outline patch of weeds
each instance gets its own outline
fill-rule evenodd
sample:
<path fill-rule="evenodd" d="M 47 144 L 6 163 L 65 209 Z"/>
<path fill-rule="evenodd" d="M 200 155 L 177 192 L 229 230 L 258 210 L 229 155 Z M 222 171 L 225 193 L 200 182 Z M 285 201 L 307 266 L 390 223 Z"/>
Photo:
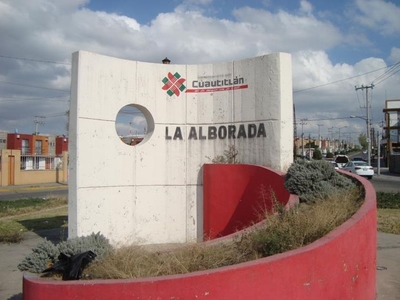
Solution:
<path fill-rule="evenodd" d="M 9 201 L 0 201 L 0 217 L 6 217 L 18 215 L 31 212 L 35 212 L 39 210 L 48 209 L 65 205 L 67 204 L 67 200 L 62 198 L 43 199 L 41 198 L 31 198 L 29 199 L 25 199 Z"/>
<path fill-rule="evenodd" d="M 390 208 L 391 209 L 382 208 L 378 210 L 378 231 L 387 233 L 396 234 L 400 234 L 400 209 L 396 209 Z"/>
<path fill-rule="evenodd" d="M 301 204 L 287 210 L 278 207 L 274 209 L 275 213 L 267 217 L 263 226 L 240 237 L 236 243 L 241 252 L 246 253 L 251 257 L 258 258 L 272 255 L 295 249 L 309 244 L 325 235 L 345 221 L 356 212 L 362 202 L 358 200 L 360 196 L 358 189 L 354 189 L 350 192 L 345 194 L 335 194 L 310 204 Z"/>
<path fill-rule="evenodd" d="M 22 229 L 8 226 L 3 226 L 5 225 L 0 223 L 0 243 L 18 243 L 22 241 L 23 240 L 24 232 Z"/>
<path fill-rule="evenodd" d="M 212 163 L 217 164 L 239 164 L 240 162 L 237 157 L 238 155 L 238 151 L 235 147 L 235 145 L 229 145 L 227 150 L 224 150 L 223 155 L 218 155 L 213 158 L 207 157 Z"/>
<path fill-rule="evenodd" d="M 400 209 L 400 192 L 396 193 L 378 192 L 376 193 L 377 197 L 377 206 L 378 208 L 391 209 Z"/>

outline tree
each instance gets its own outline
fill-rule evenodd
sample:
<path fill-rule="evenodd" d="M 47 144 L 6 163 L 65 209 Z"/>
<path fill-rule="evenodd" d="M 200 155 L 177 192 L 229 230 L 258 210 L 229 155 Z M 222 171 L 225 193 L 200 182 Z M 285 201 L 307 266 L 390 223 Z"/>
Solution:
<path fill-rule="evenodd" d="M 362 133 L 362 134 L 359 135 L 358 140 L 362 148 L 363 149 L 365 149 L 363 150 L 367 149 L 368 145 L 366 135 Z"/>
<path fill-rule="evenodd" d="M 320 150 L 318 149 L 316 149 L 313 154 L 313 157 L 311 157 L 315 160 L 321 160 L 322 158 L 322 154 Z"/>

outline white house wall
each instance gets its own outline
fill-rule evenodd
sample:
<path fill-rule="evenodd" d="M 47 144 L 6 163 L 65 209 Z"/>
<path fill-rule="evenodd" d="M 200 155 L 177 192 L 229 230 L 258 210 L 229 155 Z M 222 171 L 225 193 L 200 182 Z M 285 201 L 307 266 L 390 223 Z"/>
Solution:
<path fill-rule="evenodd" d="M 243 163 L 260 164 L 285 172 L 292 161 L 293 127 L 291 61 L 290 54 L 279 53 L 234 62 L 200 65 L 164 65 L 124 60 L 86 52 L 76 52 L 73 56 L 70 122 L 69 237 L 75 237 L 101 231 L 114 244 L 184 243 L 202 240 L 203 221 L 202 165 L 223 154 L 232 144 L 238 151 L 238 160 Z M 148 126 L 146 139 L 136 146 L 128 146 L 120 140 L 115 129 L 115 119 L 120 109 L 129 104 L 138 105 L 148 110 Z M 169 73 L 176 74 L 184 81 L 185 89 L 169 97 L 162 81 Z M 220 90 L 202 90 L 196 87 L 197 82 L 225 80 Z M 243 131 L 239 135 L 239 128 L 247 130 L 251 127 L 260 129 L 258 137 Z M 223 137 L 224 128 L 236 129 L 235 138 Z M 225 84 L 240 79 L 241 83 L 230 86 Z M 220 138 L 214 138 L 216 128 L 221 130 Z"/>

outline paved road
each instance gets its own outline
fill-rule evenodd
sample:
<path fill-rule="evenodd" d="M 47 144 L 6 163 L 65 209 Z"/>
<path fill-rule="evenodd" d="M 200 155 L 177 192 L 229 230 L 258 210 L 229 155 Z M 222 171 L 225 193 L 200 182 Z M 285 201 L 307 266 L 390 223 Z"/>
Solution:
<path fill-rule="evenodd" d="M 394 192 L 392 193 L 400 192 L 400 174 L 393 174 L 389 173 L 388 168 L 381 168 L 381 174 L 377 176 L 377 171 L 375 167 L 375 175 L 371 181 L 374 187 L 377 192 Z"/>
<path fill-rule="evenodd" d="M 38 198 L 61 197 L 68 197 L 68 186 L 65 184 L 49 184 L 47 185 L 38 185 L 24 186 L 2 187 L 0 189 L 0 201 L 9 200 L 15 200 L 31 198 Z"/>

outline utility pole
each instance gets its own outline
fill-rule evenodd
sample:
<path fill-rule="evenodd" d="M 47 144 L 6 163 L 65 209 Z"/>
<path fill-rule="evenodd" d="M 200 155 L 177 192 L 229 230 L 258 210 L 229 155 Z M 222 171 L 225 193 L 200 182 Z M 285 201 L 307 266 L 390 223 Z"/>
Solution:
<path fill-rule="evenodd" d="M 371 145 L 370 126 L 370 107 L 368 95 L 368 89 L 373 89 L 374 85 L 372 84 L 368 86 L 361 85 L 361 87 L 355 87 L 356 92 L 358 89 L 364 90 L 365 88 L 366 92 L 366 113 L 367 137 L 367 156 L 368 165 L 371 165 Z"/>
<path fill-rule="evenodd" d="M 347 128 L 347 126 L 343 126 L 343 127 L 338 128 L 339 132 L 339 153 L 342 149 L 342 145 L 341 134 L 341 129 L 346 128 Z"/>
<path fill-rule="evenodd" d="M 380 158 L 381 154 L 380 147 L 380 130 L 378 130 L 377 133 L 377 174 L 379 177 L 380 173 Z"/>
<path fill-rule="evenodd" d="M 301 122 L 300 123 L 302 126 L 302 136 L 301 134 L 302 141 L 301 139 L 302 147 L 302 158 L 303 160 L 305 155 L 304 152 L 304 135 L 303 126 L 307 124 L 305 121 L 307 121 L 307 119 L 300 119 Z"/>
<path fill-rule="evenodd" d="M 45 118 L 42 116 L 35 116 L 34 125 L 35 123 L 35 135 L 38 135 L 39 133 L 38 129 L 39 125 L 43 125 L 44 123 L 43 119 Z"/>
<path fill-rule="evenodd" d="M 333 150 L 334 145 L 333 136 L 333 129 L 336 127 L 329 127 L 328 130 L 328 134 L 330 133 L 329 149 L 329 152 L 333 153 L 334 151 L 333 152 L 334 148 Z"/>
<path fill-rule="evenodd" d="M 319 145 L 319 149 L 322 153 L 321 146 L 321 138 L 320 131 L 320 127 L 324 125 L 322 124 L 317 124 L 318 128 L 318 135 L 319 143 L 318 147 Z"/>

